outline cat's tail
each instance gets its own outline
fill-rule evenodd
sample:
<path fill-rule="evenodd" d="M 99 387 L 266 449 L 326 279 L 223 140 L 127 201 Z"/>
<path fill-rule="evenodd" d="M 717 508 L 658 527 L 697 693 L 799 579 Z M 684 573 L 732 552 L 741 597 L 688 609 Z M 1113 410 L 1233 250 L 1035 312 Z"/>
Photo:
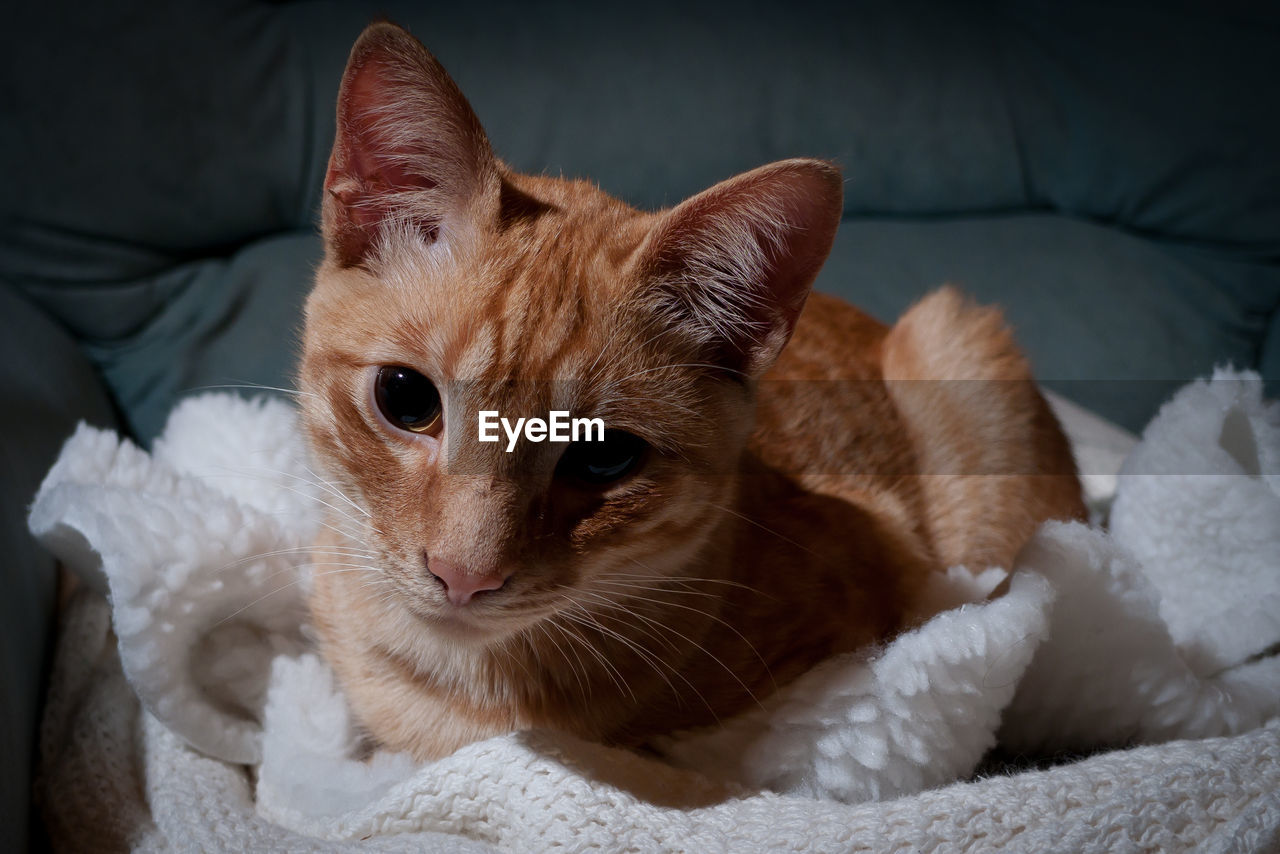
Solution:
<path fill-rule="evenodd" d="M 882 369 L 888 391 L 904 421 L 917 456 L 928 526 L 935 548 L 947 567 L 962 564 L 974 570 L 990 566 L 1011 567 L 1014 557 L 1044 519 L 1084 518 L 1085 511 L 1070 447 L 1058 423 L 1033 380 L 1029 366 L 998 309 L 976 305 L 950 286 L 924 297 L 904 314 L 883 342 Z"/>

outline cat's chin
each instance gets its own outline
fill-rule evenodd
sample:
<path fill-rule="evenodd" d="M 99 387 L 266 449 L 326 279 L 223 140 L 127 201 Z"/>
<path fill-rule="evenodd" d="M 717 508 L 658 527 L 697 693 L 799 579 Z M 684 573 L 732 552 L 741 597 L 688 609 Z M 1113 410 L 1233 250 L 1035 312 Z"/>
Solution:
<path fill-rule="evenodd" d="M 468 646 L 484 646 L 501 640 L 515 632 L 507 620 L 494 619 L 491 614 L 477 613 L 477 609 L 422 601 L 416 597 L 402 596 L 401 607 L 431 634 L 439 639 Z"/>
<path fill-rule="evenodd" d="M 479 617 L 462 608 L 446 607 L 437 609 L 424 619 L 430 629 L 439 636 L 454 641 L 470 644 L 483 644 L 499 640 L 507 633 L 502 626 L 494 621 Z"/>

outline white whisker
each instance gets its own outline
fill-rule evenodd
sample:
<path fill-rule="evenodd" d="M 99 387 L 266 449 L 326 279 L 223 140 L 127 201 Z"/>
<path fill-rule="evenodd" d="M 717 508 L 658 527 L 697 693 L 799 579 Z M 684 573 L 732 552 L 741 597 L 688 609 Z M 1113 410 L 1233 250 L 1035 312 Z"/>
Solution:
<path fill-rule="evenodd" d="M 579 591 L 584 595 L 591 596 L 607 606 L 621 610 L 652 625 L 657 629 L 669 632 L 679 637 L 699 650 L 728 673 L 754 702 L 763 708 L 758 698 L 735 671 L 726 664 L 717 656 L 702 645 L 685 634 L 668 625 L 646 617 L 633 609 L 627 609 L 620 604 L 601 596 L 585 591 Z M 740 636 L 755 653 L 755 647 L 744 637 L 730 626 L 712 615 L 693 608 L 685 608 L 720 621 Z M 676 603 L 664 603 L 659 600 L 649 599 L 642 597 L 633 597 L 662 606 L 670 606 Z M 672 645 L 671 649 L 677 648 Z"/>
<path fill-rule="evenodd" d="M 229 383 L 227 384 L 214 384 L 195 387 L 190 391 L 199 391 L 221 389 L 231 389 L 261 391 L 274 391 L 296 396 L 304 396 L 321 397 L 318 394 L 295 389 L 252 383 Z"/>

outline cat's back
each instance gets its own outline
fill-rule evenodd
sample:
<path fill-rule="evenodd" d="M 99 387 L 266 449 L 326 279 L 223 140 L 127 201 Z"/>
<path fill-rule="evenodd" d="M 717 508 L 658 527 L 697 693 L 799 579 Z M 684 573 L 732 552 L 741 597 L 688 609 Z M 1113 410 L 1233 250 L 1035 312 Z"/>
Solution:
<path fill-rule="evenodd" d="M 765 376 L 765 381 L 879 381 L 881 377 L 880 363 L 882 343 L 891 328 L 842 299 L 824 293 L 812 292 L 798 320 L 792 338 L 773 367 Z"/>
<path fill-rule="evenodd" d="M 811 295 L 780 358 L 762 380 L 752 450 L 770 466 L 806 480 L 833 475 L 910 474 L 915 470 L 912 449 L 904 438 L 898 414 L 883 382 L 882 355 L 889 327 L 841 299 L 816 292 Z M 843 480 L 845 486 L 855 486 L 860 477 L 851 482 Z"/>
<path fill-rule="evenodd" d="M 944 565 L 1006 565 L 1044 519 L 1082 518 L 1084 509 L 1069 445 L 1032 378 L 1030 367 L 998 309 L 976 305 L 949 286 L 924 297 L 890 328 L 836 297 L 813 293 L 797 324 L 792 338 L 773 369 L 763 379 L 751 449 L 768 466 L 791 475 L 804 488 L 866 506 L 881 516 L 891 516 L 923 535 Z"/>

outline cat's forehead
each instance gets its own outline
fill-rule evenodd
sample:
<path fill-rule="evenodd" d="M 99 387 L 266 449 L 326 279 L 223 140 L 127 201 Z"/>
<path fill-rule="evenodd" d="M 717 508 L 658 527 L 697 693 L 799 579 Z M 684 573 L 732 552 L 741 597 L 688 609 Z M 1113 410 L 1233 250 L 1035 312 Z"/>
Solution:
<path fill-rule="evenodd" d="M 565 199 L 546 193 L 549 209 L 492 237 L 453 272 L 457 278 L 440 321 L 448 373 L 459 379 L 559 379 L 581 375 L 590 363 L 622 333 L 630 285 L 625 279 L 625 263 L 644 236 L 635 213 L 598 193 Z"/>

